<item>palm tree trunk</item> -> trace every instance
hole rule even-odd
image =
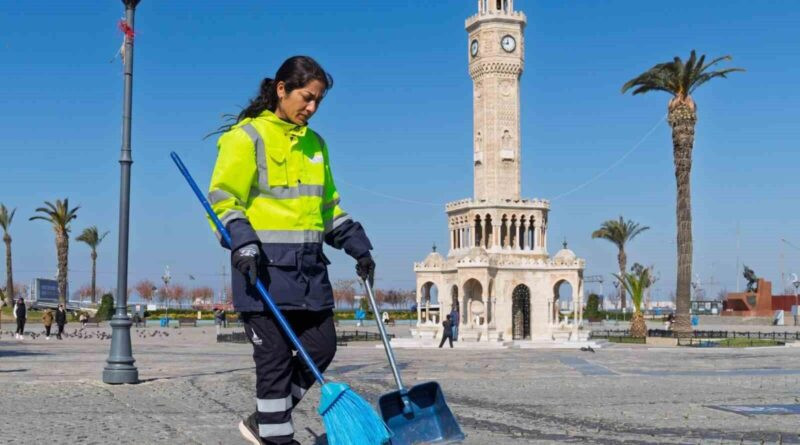
[[[96,303],[96,263],[97,253],[93,250],[91,254],[92,264],[91,290],[91,303],[94,304]]]
[[[68,234],[66,230],[61,230],[59,229],[56,234],[56,242],[58,262],[58,273],[57,277],[59,293],[59,303],[65,305],[68,298],[67,293],[67,278],[68,256]]]
[[[685,103],[681,103],[670,110],[668,120],[672,128],[673,150],[677,191],[677,203],[676,207],[677,225],[677,278],[675,331],[679,334],[688,334],[691,330],[690,311],[690,294],[692,263],[692,236],[691,213],[690,178],[695,127],[697,117],[694,109]]]
[[[11,237],[6,233],[3,238],[6,246],[6,268],[7,272],[6,295],[6,304],[10,305],[13,304],[14,294],[14,290],[12,268],[11,241]]]
[[[618,254],[618,262],[620,270],[620,277],[625,277],[627,258],[624,248],[620,248]],[[623,311],[627,307],[626,302],[626,291],[624,287],[621,282],[619,287],[620,291],[620,307]]]

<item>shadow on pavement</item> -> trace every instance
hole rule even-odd
[[[147,383],[157,381],[165,380],[169,380],[179,378],[198,377],[203,376],[218,375],[225,374],[238,371],[249,370],[253,370],[255,366],[248,366],[250,367],[239,368],[224,370],[210,372],[200,373],[196,373],[180,375],[163,377],[156,377],[144,379],[140,379],[138,383]]]
[[[25,372],[29,370],[30,369],[11,369],[7,370],[0,370],[0,373],[4,373],[19,372]]]
[[[307,427],[306,426],[306,431],[314,437],[314,440],[313,444],[316,445],[328,445],[327,436],[326,432],[321,435],[317,435],[311,428]]]
[[[0,357],[14,357],[33,356],[50,355],[50,353],[40,352],[25,351],[7,350],[0,350]]]

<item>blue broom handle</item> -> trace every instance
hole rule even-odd
[[[263,299],[275,316],[284,331],[290,339],[301,356],[317,380],[321,384],[325,384],[325,379],[310,356],[302,345],[278,307],[274,303],[268,292],[262,283],[258,278],[256,286]],[[183,163],[180,158],[175,152],[171,152],[171,157],[185,178],[205,209],[208,215],[212,220],[225,243],[229,248],[232,243],[229,233],[221,222]]]

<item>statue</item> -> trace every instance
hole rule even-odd
[[[757,282],[758,278],[755,274],[754,271],[745,265],[743,265],[744,269],[743,275],[747,282],[747,292],[757,292]]]

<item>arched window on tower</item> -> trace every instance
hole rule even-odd
[[[482,243],[483,233],[483,226],[480,217],[480,215],[476,215],[474,222],[474,246],[480,247]]]
[[[512,248],[516,247],[517,241],[517,215],[512,215],[508,233],[509,233],[509,239],[508,248]]]
[[[500,11],[502,8],[502,0],[496,0],[496,10]]]
[[[484,247],[488,249],[493,247],[493,243],[492,239],[493,235],[493,228],[492,224],[491,215],[487,214],[484,219]]]
[[[500,248],[506,248],[508,244],[507,237],[508,239],[508,221],[506,215],[503,215],[500,230]]]
[[[535,232],[535,218],[531,215],[529,222],[527,230],[528,234],[528,241],[527,245],[529,246],[529,250],[535,250],[535,239],[536,241]]]

